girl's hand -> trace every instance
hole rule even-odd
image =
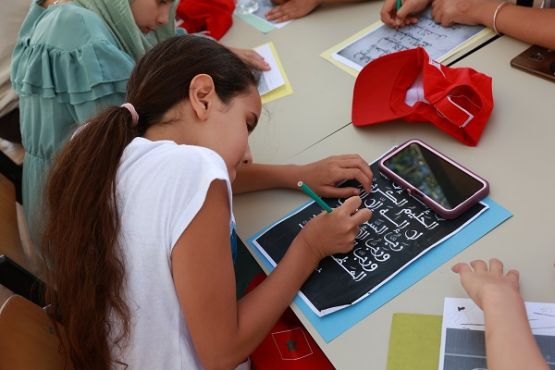
[[[431,0],[403,0],[400,8],[398,12],[396,10],[396,0],[385,0],[380,13],[382,22],[393,28],[398,28],[410,25],[415,23],[419,20],[414,15],[425,9],[431,2]]]
[[[269,64],[264,60],[264,58],[255,51],[251,49],[246,49],[230,47],[226,47],[236,55],[246,64],[251,68],[263,71],[268,71],[271,69]]]
[[[368,208],[358,209],[362,201],[357,195],[346,200],[340,207],[336,208],[330,213],[323,212],[308,222],[297,236],[310,250],[314,256],[316,264],[323,258],[330,255],[338,253],[347,253],[352,250],[355,242],[355,238],[359,230],[361,224],[369,220],[371,216],[371,212]]]
[[[325,197],[340,198],[346,198],[355,195],[359,195],[359,190],[353,187],[339,188],[335,185],[344,180],[349,180],[353,179],[358,181],[366,191],[370,191],[373,175],[367,163],[358,155],[340,155],[326,158],[322,160],[301,166],[299,179],[303,181],[321,196]]]
[[[450,26],[456,23],[461,24],[472,25],[483,24],[489,27],[496,7],[501,2],[497,0],[433,0],[432,5],[432,16],[435,21],[445,27]]]
[[[284,22],[289,20],[298,18],[302,17],[306,15],[315,9],[320,4],[320,0],[294,0],[282,1],[278,0],[273,2],[280,5],[274,8],[266,14],[266,18],[270,21],[278,22]]]
[[[508,294],[510,295],[519,294],[519,275],[518,271],[513,269],[504,274],[503,271],[503,263],[499,260],[494,258],[489,260],[489,266],[484,260],[475,260],[469,263],[458,263],[452,267],[452,271],[459,274],[462,285],[469,297],[483,310],[484,298],[491,294]]]

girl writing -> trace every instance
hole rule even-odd
[[[265,172],[270,175],[259,186],[268,187],[270,182],[280,185],[290,169],[316,189],[325,191],[344,176],[358,178],[369,189],[372,175],[363,160],[356,156],[335,157],[316,164],[298,167],[253,167],[247,140],[260,115],[261,104],[254,77],[246,65],[227,49],[209,39],[183,35],[156,45],[136,66],[129,81],[127,104],[107,109],[80,129],[61,151],[51,171],[46,191],[47,221],[42,245],[47,260],[49,296],[57,318],[65,330],[66,348],[76,369],[106,369],[126,365],[131,369],[166,369],[233,368],[246,359],[285,310],[302,284],[326,255],[351,251],[360,225],[371,217],[368,209],[357,210],[361,203],[359,196],[351,197],[331,213],[322,213],[309,222],[298,235],[273,273],[259,287],[237,302],[230,237],[233,222],[231,185],[235,178]]]

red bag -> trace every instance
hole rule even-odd
[[[218,40],[225,34],[232,24],[232,14],[235,7],[234,0],[181,0],[176,9],[176,15],[179,20],[183,20],[179,27],[186,29],[188,33],[205,32],[210,36]]]
[[[251,355],[252,370],[304,370],[308,369],[327,370],[334,370],[333,366],[290,308],[288,308],[261,343]],[[253,289],[265,279],[265,274],[258,274],[253,279],[247,288],[247,292]]]

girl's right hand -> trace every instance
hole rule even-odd
[[[361,224],[369,220],[371,216],[371,212],[368,208],[358,209],[362,202],[360,196],[353,196],[344,201],[340,207],[336,208],[330,213],[323,212],[308,222],[297,236],[308,247],[315,257],[317,263],[326,256],[338,253],[348,253],[353,249],[356,235],[358,234]]]
[[[505,275],[503,263],[497,259],[493,258],[489,260],[489,264],[482,260],[475,260],[469,263],[458,263],[452,267],[452,271],[460,275],[460,279],[463,287],[471,299],[482,309],[484,309],[484,301],[493,295],[514,296],[519,294],[519,274],[517,270],[511,269]]]
[[[410,25],[416,23],[418,19],[415,15],[425,9],[431,2],[431,0],[403,0],[399,11],[396,11],[396,0],[385,0],[380,13],[382,22],[393,28],[398,28]]]

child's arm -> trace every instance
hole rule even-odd
[[[239,302],[236,301],[235,279],[229,240],[229,222],[230,212],[226,185],[220,181],[214,181],[209,190],[204,204],[175,245],[172,254],[172,273],[179,300],[197,353],[204,368],[232,368],[249,356],[285,310],[304,281],[314,270],[323,256],[335,253],[343,253],[351,250],[360,224],[369,219],[371,213],[366,209],[356,211],[362,201],[357,197],[349,198],[342,206],[337,208],[331,213],[322,213],[308,223],[298,235],[272,274],[261,284]]]
[[[325,4],[335,4],[359,2],[364,0],[286,0],[288,1],[278,0],[273,2],[279,5],[266,14],[266,18],[271,21],[279,22],[283,22],[294,19],[303,17],[311,12],[320,5]]]
[[[469,295],[484,312],[487,361],[489,370],[519,370],[524,369],[545,370],[549,369],[535,341],[530,328],[523,300],[519,292],[518,271],[512,270],[503,275],[503,264],[498,259],[491,259],[489,266],[482,260],[473,261],[470,265],[461,263],[454,266],[453,271],[460,274],[462,284]]]
[[[553,25],[555,21],[555,9],[541,9],[507,4],[499,8],[496,19],[496,29],[500,32],[530,44],[536,44],[548,48],[555,48],[555,29]],[[503,2],[497,0],[433,0],[433,19],[445,26],[456,23],[467,24],[482,24],[493,29],[493,19],[496,8]]]
[[[268,165],[255,163],[241,166],[237,173],[237,177],[233,184],[233,190],[235,194],[274,188],[283,188],[296,189],[298,181],[302,181],[306,183],[320,195],[326,197],[340,197],[344,198],[358,194],[358,190],[354,188],[337,188],[336,184],[342,180],[355,179],[362,184],[365,190],[369,192],[372,181],[372,173],[367,163],[358,155],[343,155],[331,157],[305,165]]]

